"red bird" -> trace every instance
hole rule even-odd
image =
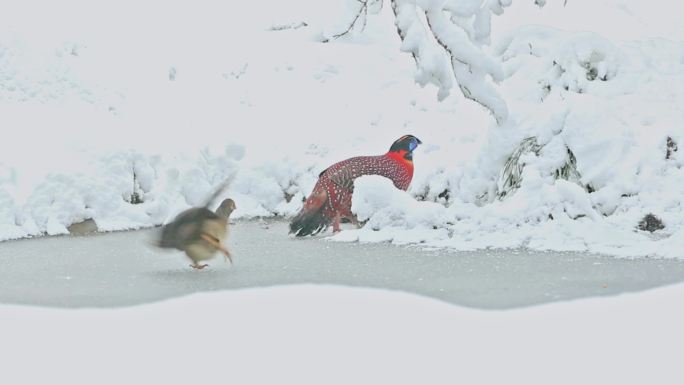
[[[355,218],[351,210],[351,200],[353,192],[355,178],[366,175],[379,175],[389,178],[398,189],[407,190],[413,177],[413,152],[422,141],[412,135],[405,135],[394,142],[386,154],[378,156],[368,156],[354,157],[334,164],[319,174],[319,178],[311,194],[306,200],[302,209],[290,224],[290,232],[298,236],[313,235],[324,230],[332,223],[334,232],[340,231],[340,219],[348,219],[355,222]]]

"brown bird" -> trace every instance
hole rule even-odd
[[[209,265],[198,263],[212,258],[219,250],[232,265],[231,254],[222,243],[228,234],[229,218],[231,214],[236,208],[235,202],[231,199],[225,199],[214,213],[206,207],[193,208],[183,211],[171,222],[163,226],[158,246],[162,248],[174,248],[185,252],[192,261],[191,267],[195,269],[202,269]]]

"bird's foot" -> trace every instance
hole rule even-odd
[[[221,250],[224,256],[225,260],[229,261],[232,266],[233,264],[232,257],[228,250],[226,249],[222,249],[224,250]]]
[[[206,264],[199,264],[196,263],[188,265],[194,269],[199,270],[203,269],[208,266],[210,265]]]

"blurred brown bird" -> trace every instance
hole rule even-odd
[[[173,221],[163,226],[158,246],[162,248],[173,248],[183,251],[194,262],[190,266],[196,269],[202,269],[209,265],[198,263],[212,258],[219,251],[232,263],[231,255],[227,248],[222,243],[228,235],[229,217],[236,208],[235,202],[231,199],[225,199],[214,213],[206,207],[192,208],[184,211],[177,215]]]

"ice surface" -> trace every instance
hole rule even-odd
[[[7,303],[64,307],[115,307],[146,303],[200,292],[280,285],[315,283],[382,288],[410,292],[465,306],[492,309],[512,308],[579,298],[610,295],[647,289],[684,281],[684,262],[679,260],[617,259],[580,253],[561,253],[500,250],[466,252],[432,251],[382,244],[331,242],[314,238],[298,239],[287,236],[287,224],[280,221],[239,221],[232,228],[228,244],[234,255],[235,266],[231,267],[219,257],[209,262],[210,267],[200,271],[193,270],[183,253],[162,251],[150,246],[157,229],[78,237],[60,236],[0,243],[0,303]]]

